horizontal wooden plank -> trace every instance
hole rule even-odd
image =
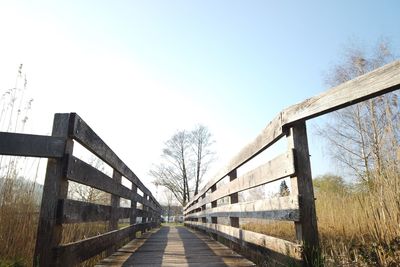
[[[54,158],[61,158],[64,154],[64,150],[66,142],[65,138],[58,137],[24,134],[16,133],[0,132],[0,155],[19,156],[33,157]]]
[[[260,218],[274,220],[299,221],[300,217],[299,210],[299,204],[298,197],[288,196],[284,197],[278,197],[248,202],[237,203],[208,209],[198,212],[185,215],[185,218],[217,217],[228,217],[251,218]]]
[[[126,266],[128,265],[127,262],[131,257],[132,259],[132,253],[136,252],[152,235],[160,230],[160,228],[157,228],[141,234],[140,238],[134,239],[122,247],[113,254],[97,263],[96,263],[95,267],[101,267],[110,266],[117,267],[125,265]]]
[[[136,217],[151,217],[152,215],[152,213],[151,212],[139,209],[137,209],[136,212]]]
[[[73,113],[72,112],[72,116],[74,116],[74,126],[71,130],[70,135],[82,145],[90,151],[96,155],[116,170],[133,183],[144,193],[154,198],[151,193],[144,185],[136,175],[113,151],[77,114]]]
[[[60,213],[61,219],[60,217],[61,223],[74,223],[87,222],[102,221],[106,221],[110,220],[111,216],[111,206],[91,203],[68,199],[59,200]],[[115,210],[117,219],[129,218],[132,209],[128,208],[116,207]]]
[[[285,129],[297,121],[310,119],[351,105],[396,90],[400,89],[400,61],[395,61],[392,63],[388,64],[369,73],[330,89],[319,95],[308,99],[300,103],[285,109],[278,114],[257,137],[246,146],[223,168],[219,171],[215,177],[208,182],[205,186],[185,207],[186,208],[193,204],[196,200],[210,189],[214,185],[228,174],[253,158],[281,138],[285,134]]]
[[[143,240],[142,237],[131,242],[109,257],[103,260],[95,266],[100,267],[111,266],[115,267],[120,266],[150,266],[157,267],[166,266],[205,267],[248,267],[256,265],[215,240],[210,239],[207,235],[201,233],[181,226],[164,226],[151,236],[145,234]]]
[[[81,160],[73,156],[70,156],[68,162],[67,166],[66,175],[67,179],[95,188],[126,199],[135,201],[143,204],[146,206],[156,210],[155,203],[148,200],[137,194],[136,192],[129,189],[116,181],[102,172]]]
[[[282,178],[288,176],[295,174],[294,154],[293,150],[278,156],[268,162],[249,172],[241,176],[220,188],[217,187],[217,190],[208,195],[204,199],[200,198],[197,203],[187,208],[186,208],[185,212],[189,212],[214,201],[226,196],[245,190],[259,186]]]
[[[141,230],[149,228],[156,225],[153,223],[142,223],[128,226],[119,230],[116,230],[100,235],[76,242],[61,245],[55,248],[55,253],[58,262],[57,266],[73,266],[100,253],[110,247],[115,245],[118,242],[127,237],[131,234]]]
[[[253,158],[269,147],[283,136],[281,120],[281,114],[274,118],[260,134],[251,142],[242,149],[241,149],[239,153],[234,156],[229,163],[218,172],[205,186],[185,207],[186,208],[191,205],[195,201],[209,190],[218,182],[230,173],[231,171],[236,169],[252,159]]]
[[[119,183],[112,179],[108,176],[102,172],[81,160],[73,156],[68,159],[67,171],[66,175],[68,179],[91,187],[131,200],[136,200],[136,193]]]
[[[288,241],[270,236],[246,230],[225,225],[208,223],[194,222],[188,222],[188,221],[184,224],[193,227],[223,236],[225,238],[237,243],[245,242],[253,244],[258,246],[263,247],[286,256],[299,260],[301,259],[302,249],[301,245]]]
[[[301,120],[306,120],[317,117],[322,115],[360,102],[396,90],[400,89],[400,61],[396,61],[349,81],[332,88],[318,95],[285,109],[282,113],[282,127],[289,126],[295,122]]]

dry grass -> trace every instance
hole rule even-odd
[[[344,194],[340,194],[332,192],[316,192],[316,205],[320,238],[322,251],[326,266],[400,266],[400,179],[399,174],[393,173],[388,175],[376,177],[375,187],[365,192],[355,192]],[[293,224],[279,222],[270,224],[250,223],[243,225],[243,228],[293,241],[294,231]]]
[[[41,195],[37,189],[38,184],[27,180],[36,181],[40,162],[32,159],[20,157],[9,157],[0,155],[0,260],[0,267],[5,266],[32,266],[38,222]],[[27,81],[21,64],[18,69],[15,85],[10,89],[4,91],[0,96],[0,131],[13,132],[25,132],[26,125],[33,100],[28,97],[27,92]],[[106,232],[107,227],[107,223],[87,223],[83,224],[79,224],[63,225],[63,231],[62,242],[65,243],[76,241]],[[83,266],[92,266],[99,258],[93,258],[80,265]],[[19,177],[25,177],[25,180]]]
[[[317,200],[316,204],[320,236],[323,254],[327,266],[398,266],[400,262],[400,181],[399,174],[394,173],[382,177],[377,177],[375,186],[368,191],[347,193],[321,192],[316,193]],[[7,244],[0,251],[0,265],[9,266],[31,266],[35,243],[38,213],[38,200],[32,188],[33,184],[22,183],[14,177],[6,179],[1,187],[0,210],[0,244]],[[63,243],[71,242],[106,232],[107,223],[87,223],[85,224],[73,224],[63,226]],[[241,226],[246,229],[290,240],[294,240],[294,228],[292,223],[288,222],[256,223],[252,222]],[[86,262],[81,266],[91,266],[100,258],[95,258]]]
[[[38,209],[34,197],[31,192],[29,184],[21,184],[12,179],[7,179],[1,188],[0,215],[0,243],[5,244],[0,251],[0,262],[7,260],[11,262],[17,262],[21,265],[27,266],[31,266],[35,243],[38,218]]]
[[[384,177],[377,177],[377,183],[374,189],[367,192],[338,195],[328,193],[317,195],[317,213],[322,246],[323,251],[328,262],[342,265],[349,264],[362,266],[367,265],[392,266],[398,266],[400,262],[400,180],[397,174]]]
[[[38,196],[33,193],[32,184],[20,183],[15,179],[7,179],[1,187],[0,210],[0,244],[6,244],[0,251],[0,266],[33,266],[33,257],[36,239],[36,234],[38,222],[38,214],[39,210],[38,201]],[[108,227],[108,222],[95,223],[88,223],[63,225],[63,230],[62,243],[67,243],[80,240],[101,234],[106,232]],[[100,259],[106,255],[103,254],[88,260],[79,266],[92,266]]]
[[[290,241],[295,241],[295,231],[292,222],[280,221],[266,221],[262,222],[249,222],[245,224],[242,225],[241,228],[263,234],[281,238]]]

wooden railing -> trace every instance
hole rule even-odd
[[[245,147],[184,207],[185,225],[202,230],[229,240],[241,246],[257,247],[276,254],[287,257],[308,266],[317,265],[319,254],[319,242],[311,172],[307,139],[306,120],[328,113],[400,88],[400,61],[396,61],[381,68],[340,85],[325,92],[286,109],[279,113],[253,141]],[[294,222],[297,242],[292,242],[239,228],[241,218],[260,218]],[[279,180],[286,177],[290,177],[291,190],[289,196],[277,197],[248,202],[239,202],[238,193],[242,191]],[[256,156],[282,138],[287,139],[287,151],[261,166],[254,169],[238,177],[237,169],[250,161]],[[225,197],[230,197],[230,204],[218,207],[217,201]],[[229,217],[230,225],[220,223],[217,217]],[[218,183],[227,176],[231,182],[220,187]]]
[[[48,161],[41,205],[34,262],[35,266],[73,266],[106,250],[110,253],[117,243],[127,238],[133,239],[138,231],[142,232],[160,225],[161,207],[149,191],[138,178],[91,128],[75,113],[68,114],[55,114],[53,126],[52,136],[42,136],[0,132],[0,154],[15,156],[42,157],[49,158]],[[91,222],[97,221],[109,221],[109,232],[72,243],[61,244],[63,224]],[[68,180],[92,187],[111,194],[111,205],[102,205],[68,199]],[[75,140],[110,166],[113,170],[112,178],[74,156],[73,150]],[[129,226],[118,230],[118,219],[129,218]],[[131,201],[131,208],[120,207],[120,197]],[[132,186],[128,188],[120,183],[123,176],[131,182]],[[137,217],[142,217],[141,223],[137,223]],[[142,203],[142,209],[137,208],[138,203]],[[138,193],[138,189],[142,192],[143,197]]]

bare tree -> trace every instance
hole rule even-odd
[[[155,179],[155,183],[165,187],[171,191],[179,202],[183,205],[190,201],[189,186],[189,173],[188,171],[190,167],[190,141],[189,134],[185,131],[177,131],[165,144],[162,155],[162,163],[154,166],[150,173]]]
[[[191,193],[193,191],[197,194],[200,182],[206,172],[214,154],[210,148],[213,143],[211,135],[206,127],[199,125],[194,130],[189,132],[184,130],[176,132],[165,144],[161,158],[161,163],[153,166],[149,174],[155,178],[154,183],[165,187],[171,191],[179,202],[183,205],[190,201]]]
[[[373,186],[375,175],[381,175],[388,171],[389,168],[398,170],[399,163],[398,152],[400,137],[399,127],[400,123],[398,98],[398,92],[393,92],[352,106],[332,114],[330,123],[320,130],[319,134],[326,138],[330,144],[331,150],[333,157],[354,172],[361,182],[369,187]],[[335,86],[342,83],[373,70],[394,60],[395,58],[391,52],[387,41],[383,41],[378,44],[373,53],[369,54],[354,45],[347,49],[345,55],[345,60],[333,68],[326,81],[329,86]]]
[[[195,165],[195,188],[194,195],[198,195],[197,194],[199,190],[199,186],[205,173],[206,173],[210,163],[214,160],[215,153],[211,150],[211,147],[214,142],[211,134],[206,127],[202,125],[198,125],[191,133],[191,143],[194,154]]]

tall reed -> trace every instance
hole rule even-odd
[[[396,171],[374,176],[374,187],[367,190],[351,190],[346,193],[342,193],[325,191],[316,193],[316,203],[318,226],[322,251],[326,266],[400,266],[400,174]],[[293,240],[294,226],[287,223],[277,222],[275,223],[247,223],[241,227],[245,229],[278,237],[289,240]]]

